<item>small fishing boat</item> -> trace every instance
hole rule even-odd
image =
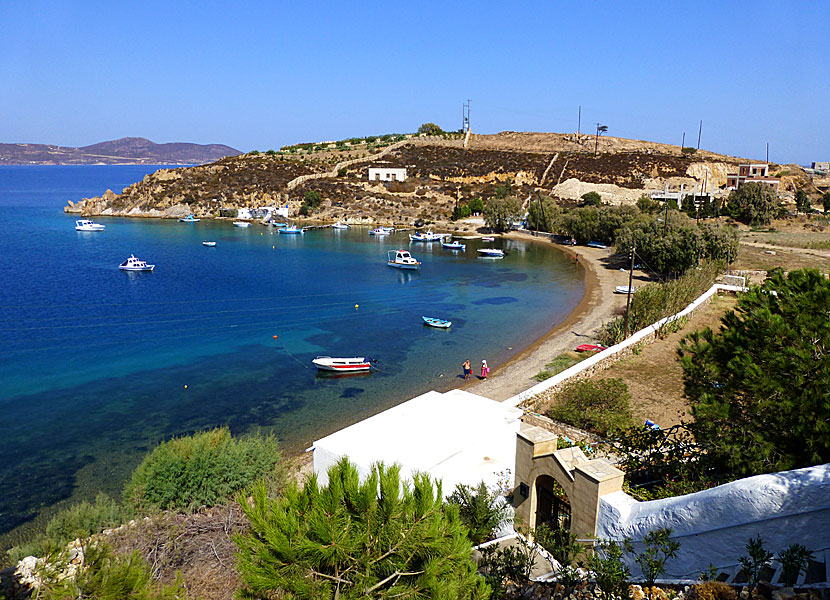
[[[409,234],[410,241],[421,242],[426,242],[441,241],[445,236],[445,234],[434,233],[430,230],[424,232],[417,232],[414,234]]]
[[[615,293],[622,294],[627,294],[631,293],[631,294],[635,293],[636,289],[634,285],[629,288],[629,286],[616,286],[615,289]]]
[[[453,322],[445,320],[431,317],[422,316],[425,325],[438,328],[449,328]]]
[[[592,241],[586,244],[589,247],[601,249],[606,249],[607,247],[606,245],[600,242],[594,241]]]
[[[187,217],[179,219],[179,222],[185,222],[190,223],[199,222],[200,220],[201,219],[197,218],[191,213]]]
[[[420,267],[421,263],[414,258],[408,251],[400,249],[402,250],[392,250],[388,251],[388,258],[387,265],[394,268],[414,270]]]
[[[504,258],[504,251],[500,249],[492,248],[480,248],[476,251],[484,257],[499,258]]]
[[[279,230],[279,234],[303,234],[305,229],[299,228],[294,225],[289,226],[291,227],[285,227]]]
[[[351,229],[349,225],[338,221],[338,222],[332,225],[332,229],[341,230],[346,230]]]
[[[94,232],[101,231],[105,230],[105,225],[95,223],[91,220],[81,219],[83,220],[75,220],[75,230],[78,231]]]
[[[326,356],[319,356],[311,361],[318,369],[326,371],[331,371],[344,373],[366,371],[371,370],[371,365],[370,360],[364,357],[337,358]]]
[[[235,221],[234,223],[233,221],[233,226],[241,228],[247,228],[251,226],[251,222],[239,221]]]
[[[280,228],[284,228],[288,226],[288,224],[284,222],[270,221],[269,224],[274,227]]]
[[[204,241],[201,243],[205,246],[210,247],[214,247],[216,246],[216,242],[214,241]]]
[[[493,237],[484,237],[483,236],[482,241],[487,242],[492,242],[496,239]]]
[[[394,230],[393,228],[388,228],[383,226],[376,228],[369,231],[369,235],[373,235],[378,236],[387,235],[391,234]]]
[[[119,265],[119,269],[127,271],[152,271],[156,265],[150,265],[131,254],[131,256]]]
[[[598,352],[607,349],[607,347],[599,344],[581,344],[576,347],[576,352]]]
[[[450,242],[442,242],[442,248],[446,249],[455,250],[460,250],[465,251],[466,245],[461,243],[457,241]]]

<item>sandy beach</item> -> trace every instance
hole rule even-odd
[[[612,293],[617,285],[628,285],[628,272],[620,270],[622,262],[612,257],[613,250],[584,247],[557,245],[563,252],[575,257],[586,270],[586,292],[582,300],[566,319],[552,327],[549,331],[506,363],[499,365],[490,364],[491,372],[487,380],[476,379],[461,388],[494,400],[503,401],[539,382],[532,377],[545,369],[545,365],[561,353],[573,350],[578,344],[595,342],[594,331],[625,308],[626,296]],[[512,231],[507,237],[546,244],[552,243],[549,239]],[[645,276],[635,271],[634,279],[641,284],[646,280]],[[478,374],[477,365],[473,364],[474,376]]]

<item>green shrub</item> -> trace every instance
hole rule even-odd
[[[681,151],[683,155],[691,155],[696,153],[697,149],[693,147],[682,147]]]
[[[468,537],[473,545],[478,545],[493,538],[494,533],[502,524],[506,516],[507,504],[497,502],[499,496],[497,492],[490,492],[483,481],[476,487],[459,484],[449,498],[448,502],[459,506],[459,516],[468,529]]]
[[[601,206],[601,197],[599,193],[595,191],[591,191],[582,195],[581,197],[584,206]]]
[[[83,547],[85,569],[79,569],[74,577],[61,578],[47,575],[38,591],[37,597],[42,600],[62,600],[87,598],[101,600],[174,600],[186,597],[186,589],[180,575],[172,585],[163,585],[155,581],[148,566],[140,556],[137,551],[126,557],[115,556],[105,544],[99,543]],[[46,570],[51,573],[60,573],[64,569],[66,557],[58,557],[47,565]]]
[[[562,422],[604,436],[629,428],[633,425],[630,408],[630,396],[627,386],[622,379],[586,380],[567,383],[554,395],[552,406],[547,412],[547,416],[556,421]]]
[[[559,355],[545,365],[545,369],[533,377],[538,381],[542,381],[546,380],[595,354],[591,352],[586,352],[578,355],[571,353],[564,353]]]
[[[125,500],[128,505],[140,510],[151,508],[189,510],[204,506],[213,506],[222,503],[234,494],[262,478],[275,478],[279,473],[280,456],[275,436],[256,435],[238,439],[233,438],[226,427],[170,440],[159,445],[148,455],[134,472],[124,491]]]
[[[105,494],[99,493],[92,504],[85,501],[58,512],[48,523],[43,534],[36,537],[28,543],[11,548],[7,553],[14,563],[26,556],[32,555],[41,557],[64,548],[69,542],[77,538],[83,539],[100,532],[104,529],[119,526],[130,514],[111,498]]]
[[[617,542],[610,540],[600,540],[594,553],[590,556],[587,566],[593,572],[603,600],[611,600],[615,598],[625,598],[627,594],[626,585],[628,580],[629,572],[622,559],[623,553],[622,548]]]

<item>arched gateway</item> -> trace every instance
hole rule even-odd
[[[595,537],[599,497],[622,489],[624,473],[605,459],[588,459],[579,447],[558,449],[559,439],[554,433],[533,425],[523,424],[517,436],[515,471],[516,486],[513,497],[517,523],[532,530],[544,523],[556,528],[568,529],[582,539]]]

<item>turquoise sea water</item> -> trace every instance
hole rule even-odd
[[[302,449],[320,437],[430,389],[447,389],[461,384],[460,365],[468,357],[476,366],[484,358],[494,368],[565,318],[584,295],[584,272],[552,246],[511,241],[487,244],[509,250],[505,260],[477,259],[478,241],[468,242],[466,254],[441,250],[440,244],[409,243],[405,232],[382,238],[368,237],[366,228],[311,231],[302,236],[282,236],[258,225],[239,230],[227,222],[180,223],[167,220],[97,218],[108,227],[103,233],[74,232],[75,216],[62,213],[66,201],[122,188],[156,169],[142,166],[0,167],[0,456],[0,533],[14,528],[60,500],[88,497],[101,489],[116,495],[144,452],[168,437],[225,424],[237,435],[256,428],[276,432],[288,449]],[[318,374],[309,361],[317,355],[374,357],[378,368],[371,374],[339,378]],[[402,272],[385,266],[386,251],[406,247],[423,263],[421,272]],[[124,273],[116,267],[131,253],[158,266],[153,273]],[[424,327],[422,314],[454,321],[450,331]],[[217,241],[215,248],[203,247],[203,239]]]

